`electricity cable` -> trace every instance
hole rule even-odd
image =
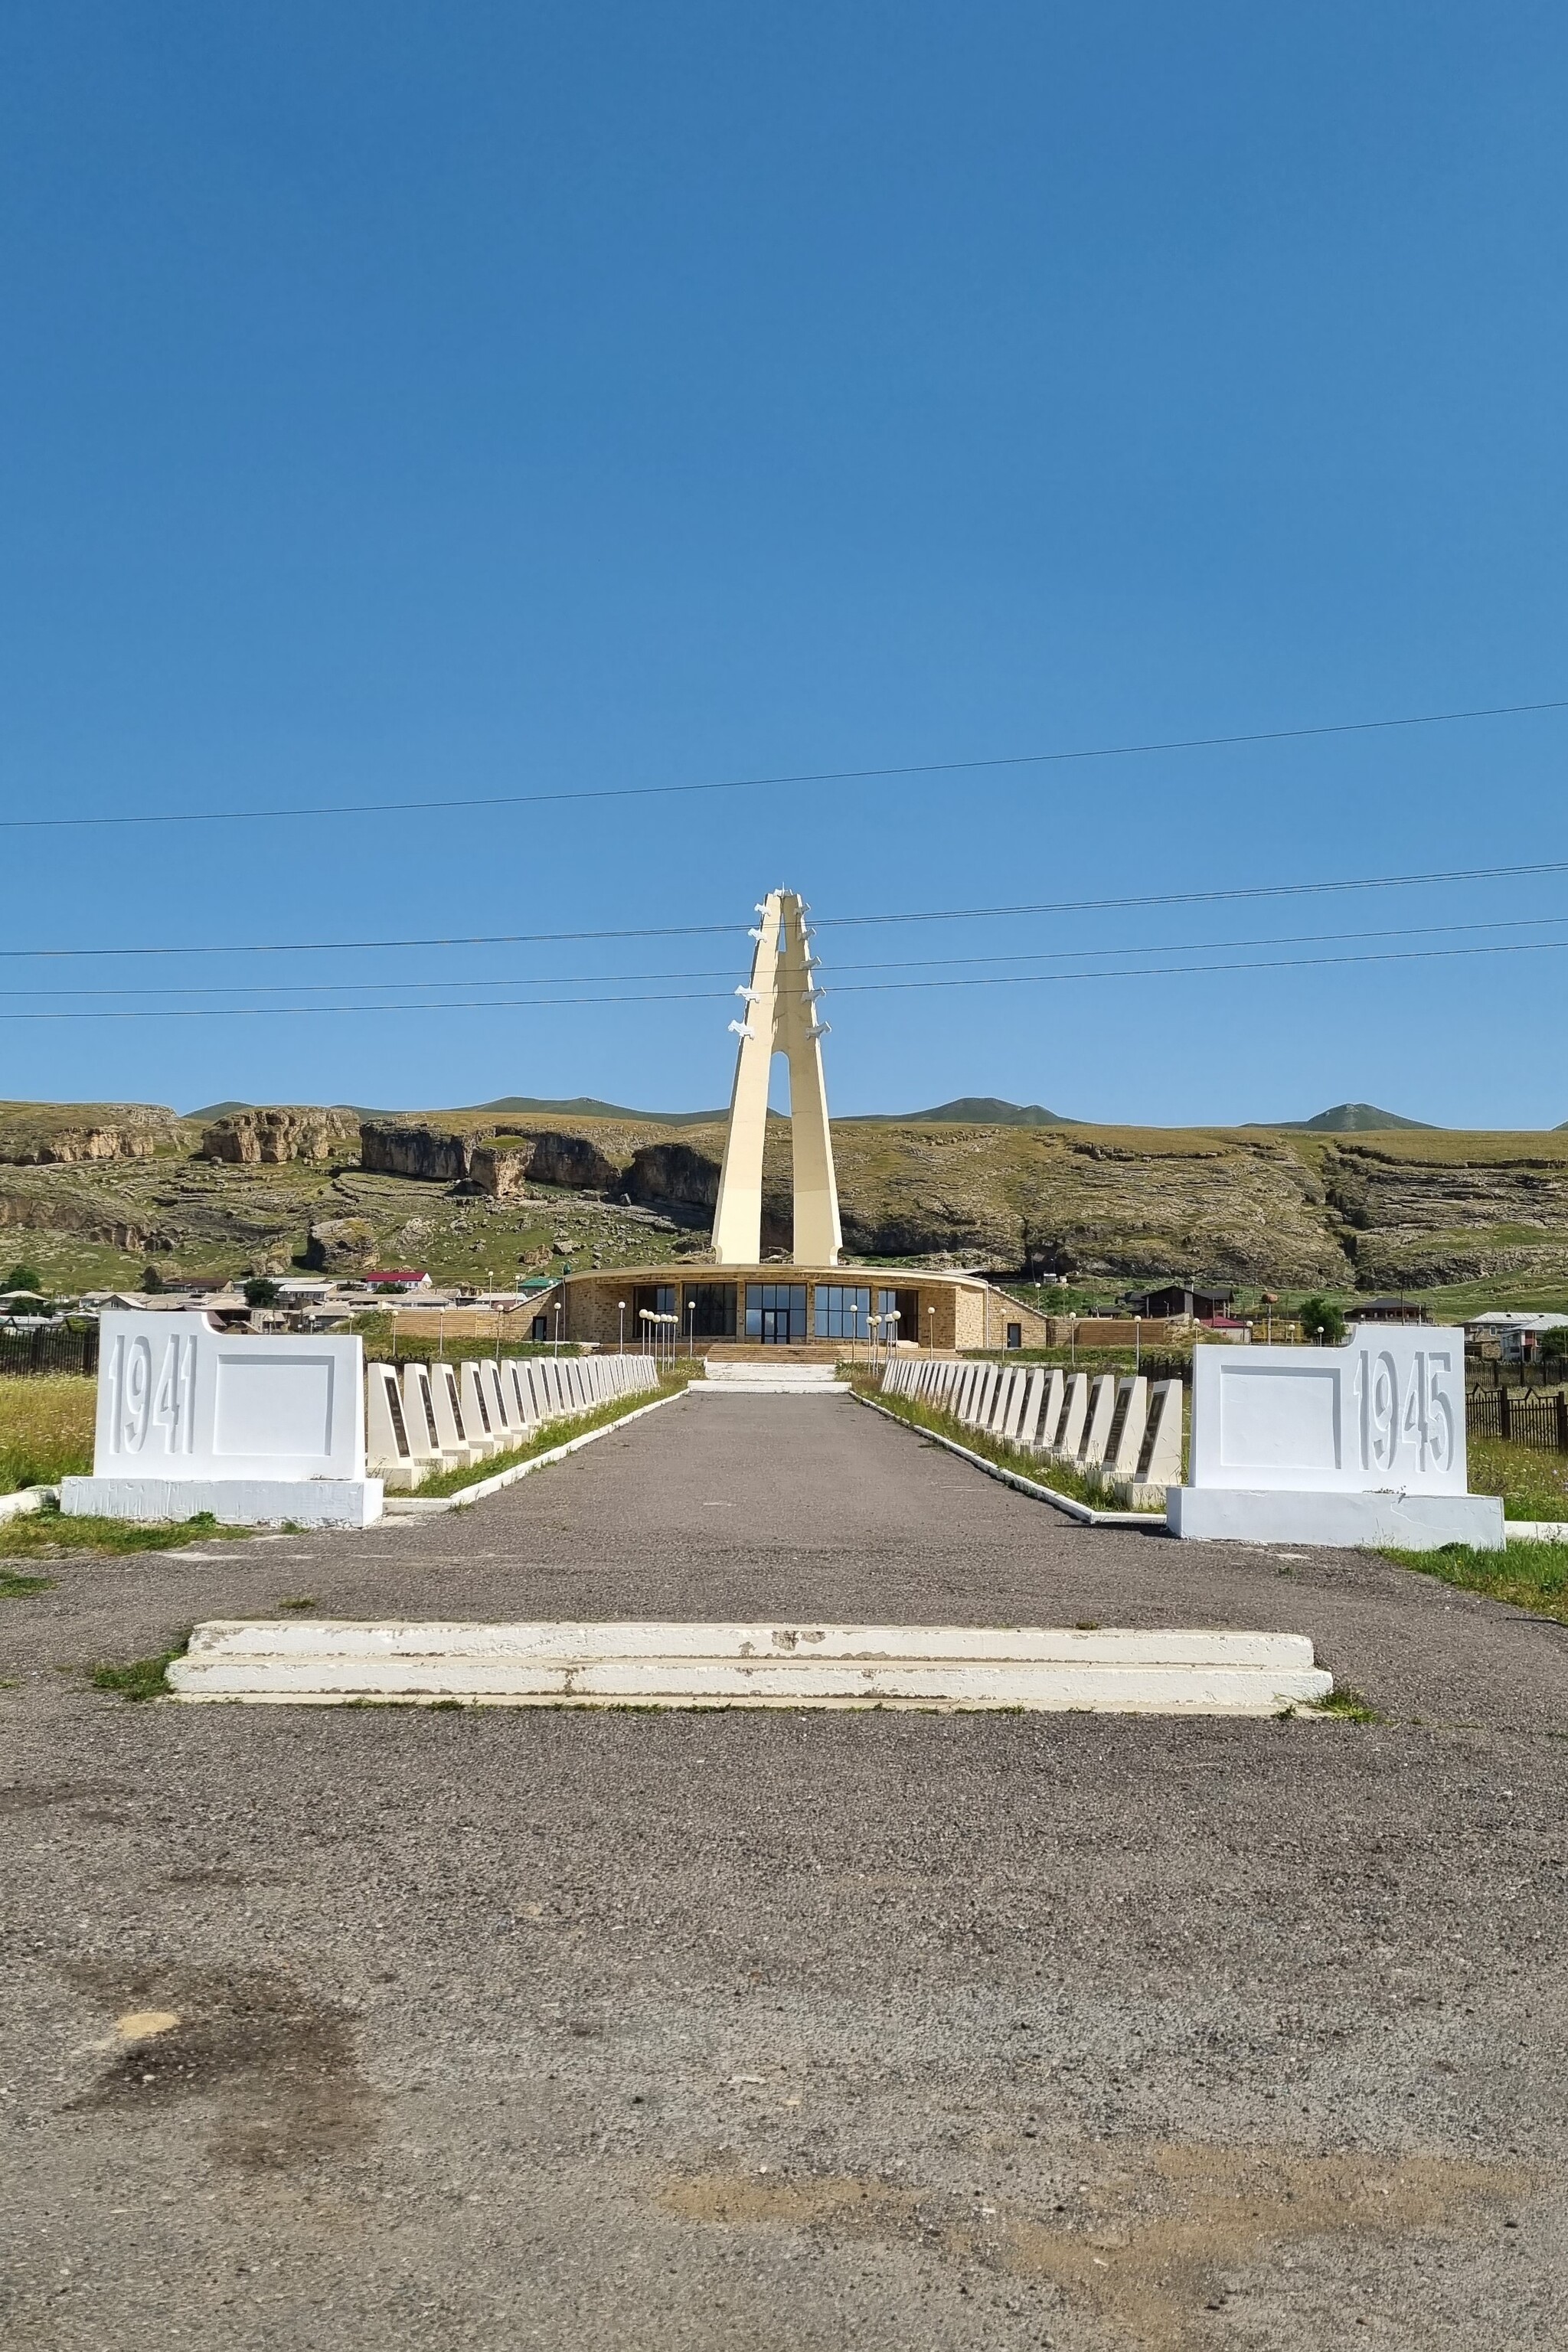
[[[1323,880],[979,907],[813,917],[813,929],[1094,913],[1174,906],[1228,903],[1568,874],[1568,859]],[[441,948],[599,942],[612,940],[734,936],[740,926],[733,922],[534,933],[462,934],[278,942],[223,942],[59,948],[0,948],[0,961],[72,961],[135,958],[394,951],[404,952]]]
[[[1047,950],[1016,950],[998,955],[885,960],[832,964],[832,977],[817,985],[826,993],[841,985],[837,975],[847,972],[946,969],[987,964],[1103,960],[1147,952],[1179,955],[1255,948],[1334,944],[1372,940],[1445,937],[1468,933],[1562,927],[1568,916],[1538,915],[1486,921],[1184,942],[1124,943],[1104,948],[1073,947]],[[494,990],[521,985],[542,988],[658,982],[733,979],[733,966],[694,971],[484,976],[450,974],[423,982],[405,975],[384,982],[358,980],[351,984],[363,992],[414,988],[435,990],[463,986]],[[0,990],[0,1002],[20,998],[76,999],[304,995],[330,992],[349,984],[338,980],[302,983],[215,983],[180,987],[70,989],[51,987]]]
[[[1195,965],[1142,965],[1102,971],[1002,974],[896,982],[854,982],[834,988],[833,994],[844,994],[1052,984],[1064,982],[1364,965],[1558,951],[1568,947],[1568,940],[1540,940],[1300,958],[1262,959]],[[377,1004],[226,1006],[115,1010],[0,1013],[0,1022],[28,1022],[282,1018],[509,1009],[553,1010],[585,1004],[624,1005],[693,1002],[724,1002],[732,991],[689,990],[645,994],[554,998],[419,1001]]]
[[[143,812],[63,816],[31,816],[0,821],[0,830],[120,828],[300,820],[364,814],[376,816],[703,794],[1084,762],[1454,724],[1568,709],[1568,698],[1548,700],[1208,736],[888,765],[847,770],[751,776],[662,785],[594,787],[584,790],[226,810]]]

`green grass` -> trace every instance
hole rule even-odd
[[[119,1555],[174,1549],[208,1540],[237,1541],[247,1539],[255,1532],[252,1528],[221,1525],[206,1514],[182,1523],[146,1523],[92,1517],[64,1517],[56,1510],[47,1509],[0,1524],[0,1560],[17,1559],[53,1559],[83,1552]]]
[[[35,1485],[57,1483],[61,1476],[91,1473],[97,1383],[92,1377],[52,1376],[0,1379],[0,1494],[9,1494]]]
[[[1363,1695],[1348,1685],[1337,1686],[1327,1698],[1317,1703],[1313,1712],[1353,1722],[1364,1724],[1382,1722],[1384,1718],[1377,1708]]]
[[[959,1443],[973,1454],[1095,1510],[1125,1510],[1109,1482],[1093,1470],[1083,1472],[1028,1452],[984,1432],[975,1430],[921,1402],[896,1394],[884,1395],[879,1387],[879,1375],[863,1374],[850,1381],[856,1391],[915,1428]],[[1163,1517],[1163,1510],[1147,1512],[1150,1517]]]
[[[593,1431],[606,1428],[663,1395],[673,1394],[687,1384],[684,1365],[678,1375],[663,1381],[657,1391],[640,1391],[629,1397],[618,1398],[584,1414],[547,1423],[525,1444],[481,1462],[445,1471],[425,1481],[416,1491],[419,1497],[441,1498],[459,1494],[470,1487]]]
[[[1519,1541],[1498,1552],[1453,1544],[1436,1551],[1412,1552],[1389,1549],[1383,1555],[1408,1569],[1531,1612],[1568,1622],[1568,1545]]]
[[[47,1577],[21,1575],[0,1566],[0,1598],[21,1598],[53,1588],[54,1580]]]
[[[1499,1496],[1503,1499],[1505,1518],[1568,1522],[1568,1457],[1489,1436],[1471,1436],[1467,1446],[1470,1491]]]
[[[159,1655],[120,1664],[98,1663],[89,1671],[89,1680],[93,1688],[116,1694],[128,1701],[139,1703],[167,1696],[166,1671],[169,1665],[184,1653],[188,1637]]]

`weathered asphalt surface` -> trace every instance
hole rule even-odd
[[[1568,2341],[1563,2093],[1568,1634],[1364,1557],[1188,1547],[1074,1527],[851,1402],[684,1399],[470,1513],[373,1532],[59,1568],[54,1591],[2,1602],[4,2341],[17,2347],[383,2352],[385,2347],[1560,2347]],[[1268,1626],[1299,1629],[1387,1718],[1374,1726],[1023,1717],[258,1709],[129,1705],[84,1686],[85,1664],[155,1653],[199,1617],[263,1612],[307,1593],[330,1615],[714,1615]],[[155,2040],[117,2041],[119,2017],[156,2010],[181,2021]]]

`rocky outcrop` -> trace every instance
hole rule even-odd
[[[712,1213],[717,1203],[721,1165],[720,1156],[686,1144],[674,1142],[646,1147],[633,1154],[625,1188],[637,1204],[655,1207],[678,1206]]]
[[[510,1133],[491,1141],[475,1143],[470,1153],[468,1179],[478,1190],[498,1199],[511,1198],[524,1190],[529,1180],[564,1189],[604,1192],[625,1185],[627,1163],[608,1154],[597,1141],[581,1134],[551,1129],[533,1133]]]
[[[358,1156],[359,1122],[352,1113],[332,1109],[279,1107],[249,1109],[220,1118],[203,1130],[197,1156],[211,1160],[239,1164],[273,1164]]]
[[[156,1105],[55,1105],[0,1103],[0,1163],[23,1166],[143,1160],[181,1140],[181,1123],[173,1110]]]
[[[357,1216],[319,1220],[310,1226],[304,1255],[307,1265],[314,1271],[340,1275],[361,1272],[373,1265],[377,1255],[377,1235],[372,1222]]]
[[[416,1121],[366,1120],[360,1123],[361,1164],[364,1171],[447,1183],[468,1181],[474,1151],[479,1140],[494,1133],[494,1128],[466,1131]]]

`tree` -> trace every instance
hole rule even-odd
[[[253,1309],[270,1307],[277,1303],[279,1294],[278,1283],[267,1276],[253,1276],[244,1283],[243,1291],[247,1306]]]
[[[149,1263],[143,1269],[141,1286],[144,1295],[154,1295],[160,1293],[164,1287],[163,1277],[157,1266]]]
[[[0,1289],[6,1291],[20,1291],[42,1295],[44,1287],[42,1276],[36,1265],[26,1261],[21,1261],[15,1264],[0,1285]]]
[[[1568,1327],[1560,1327],[1543,1331],[1540,1342],[1540,1354],[1542,1358],[1554,1360],[1568,1356]]]
[[[1331,1300],[1320,1296],[1306,1299],[1299,1312],[1305,1338],[1310,1342],[1321,1345],[1338,1346],[1345,1340],[1347,1327],[1344,1313]]]

